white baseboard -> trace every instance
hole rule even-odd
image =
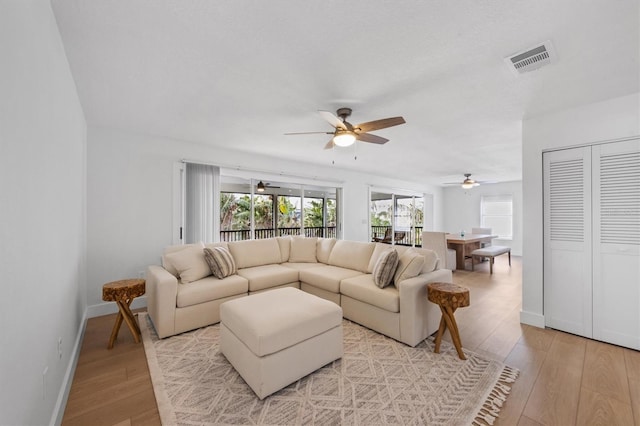
[[[105,302],[100,304],[92,305],[87,307],[87,318],[91,318],[117,313],[118,309],[116,302]],[[132,303],[131,309],[143,308],[147,306],[146,295],[135,298]]]
[[[545,322],[544,315],[539,314],[525,311],[520,311],[520,321],[521,323],[533,326],[540,328],[545,328]]]
[[[67,367],[52,414],[50,425],[61,425],[73,380],[82,345],[87,319],[87,310],[85,310],[74,344],[68,366]]]

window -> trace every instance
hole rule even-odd
[[[495,196],[481,196],[481,227],[492,228],[492,233],[497,235],[501,239],[512,239],[513,218],[513,199],[512,195],[499,195]]]
[[[282,179],[270,180],[263,176],[254,177],[252,172],[223,169],[213,165],[185,161],[174,164],[174,226],[173,241],[177,244],[186,243],[259,239],[291,235],[304,235],[308,237],[341,238],[341,208],[342,188],[333,186],[331,182],[310,181],[302,177],[298,183],[297,178],[280,175]]]

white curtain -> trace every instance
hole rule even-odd
[[[219,236],[220,171],[219,167],[204,164],[186,163],[185,194],[184,200],[185,204],[184,243],[191,243],[202,242],[207,243],[217,241]]]

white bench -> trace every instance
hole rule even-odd
[[[509,260],[509,266],[511,266],[511,262],[510,247],[502,246],[490,246],[474,250],[471,254],[472,258],[472,271],[474,270],[474,266],[476,262],[476,257],[483,258],[489,258],[490,264],[490,274],[494,273],[493,272],[494,257],[504,254],[508,254]]]

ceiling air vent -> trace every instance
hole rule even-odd
[[[536,46],[517,53],[506,58],[505,61],[513,72],[520,74],[541,68],[541,67],[556,61],[556,54],[551,41],[547,41],[542,44]]]

